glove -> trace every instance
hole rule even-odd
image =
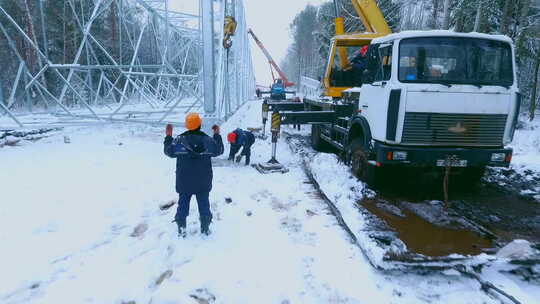
[[[214,125],[213,124],[212,129],[214,132],[214,134],[220,134],[220,127],[218,125]]]
[[[164,144],[167,145],[168,145],[172,144],[173,141],[173,137],[171,136],[166,136],[164,140]]]
[[[167,124],[166,129],[166,136],[172,136],[173,132],[173,126],[171,124]]]
[[[238,164],[241,160],[242,159],[242,155],[240,155],[236,157],[236,161]]]

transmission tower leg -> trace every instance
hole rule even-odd
[[[204,92],[204,108],[205,114],[214,114],[216,111],[216,99],[215,72],[214,37],[214,26],[213,5],[213,1],[201,0],[202,16],[202,30],[203,52],[203,70]]]

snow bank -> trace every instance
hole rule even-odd
[[[528,169],[540,172],[540,117],[532,122],[520,122],[520,128],[516,131],[514,139],[511,146],[514,148],[514,153],[512,162],[512,166],[517,170],[524,171]]]
[[[347,225],[355,235],[365,251],[376,264],[380,265],[384,265],[383,259],[385,252],[383,248],[376,246],[374,242],[365,231],[369,230],[366,226],[366,220],[362,213],[358,207],[359,201],[364,198],[364,184],[351,174],[350,169],[345,164],[341,163],[336,155],[320,153],[316,155],[309,164],[315,178],[318,182],[322,190],[336,206],[340,211],[343,218]]]
[[[498,258],[509,259],[524,259],[530,257],[535,253],[529,241],[523,240],[514,240],[499,250],[496,255]]]

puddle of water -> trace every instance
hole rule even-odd
[[[540,243],[540,209],[537,202],[521,195],[514,189],[485,181],[478,185],[450,185],[449,197],[452,210],[474,222],[485,227],[495,233],[499,238],[498,242],[510,242],[515,239],[525,239],[534,243]],[[377,189],[381,199],[394,202],[405,201],[415,203],[425,203],[426,201],[443,199],[442,181],[438,179],[427,180],[419,178],[414,178],[414,173],[421,177],[421,172],[417,170],[410,172],[394,172],[389,178],[388,182]]]
[[[397,233],[399,238],[404,242],[410,251],[428,256],[436,257],[440,257],[455,253],[465,255],[476,255],[482,253],[482,249],[490,248],[494,247],[493,243],[489,240],[471,231],[452,229],[436,226],[407,210],[402,211],[405,217],[401,217],[390,214],[376,206],[376,201],[372,200],[364,200],[360,204],[371,213],[375,215],[382,220]]]

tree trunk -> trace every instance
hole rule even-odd
[[[538,55],[537,55],[534,73],[533,83],[532,90],[531,102],[529,115],[530,119],[530,121],[533,121],[535,117],[535,113],[537,105],[537,101],[538,79],[540,67],[540,51]]]
[[[34,26],[31,16],[28,0],[23,0],[22,7],[25,21],[26,33],[31,40],[37,45],[37,41],[35,37]],[[25,42],[25,55],[29,68],[32,72],[36,72],[37,55],[35,50],[32,46]]]
[[[480,29],[483,17],[483,2],[482,0],[478,0],[477,6],[477,10],[476,15],[474,27],[473,31],[476,32],[480,32]]]
[[[39,46],[35,32],[35,28],[33,20],[31,16],[33,9],[33,1],[23,0],[23,7],[26,24],[27,34],[37,48],[39,48]],[[26,51],[29,69],[33,72],[41,71],[43,64],[42,59],[37,50],[28,43],[26,43]],[[48,86],[44,72],[41,76],[42,81],[44,86],[48,88]]]
[[[513,5],[512,5],[514,1],[509,0],[505,0],[504,2],[503,13],[501,20],[500,29],[499,28],[500,33],[507,35],[509,31],[510,19],[512,12]]]
[[[443,18],[443,22],[442,27],[444,30],[448,30],[450,26],[450,5],[451,0],[444,0]]]
[[[438,20],[439,14],[440,0],[432,0],[433,4],[433,18],[431,23],[430,26],[433,29],[437,29],[438,27]]]
[[[66,10],[66,2],[64,2],[63,7],[63,59],[62,63],[65,64],[67,61],[67,53],[66,55],[67,49],[67,40],[66,21],[66,15],[67,17]]]
[[[526,26],[527,20],[527,19],[531,5],[531,0],[522,0],[520,1],[522,9],[520,13],[519,18],[517,19],[519,23],[518,25],[523,28],[524,27]]]
[[[516,46],[518,50],[519,51],[523,48],[526,40],[527,32],[529,32],[525,29],[528,25],[528,18],[530,6],[530,0],[521,0],[522,9],[520,13],[520,15],[518,19],[518,31],[517,29],[518,34],[517,43],[516,41]]]
[[[111,32],[111,41],[112,39],[111,47],[113,51],[113,58],[118,59],[118,56],[117,51],[119,48],[117,41],[117,16],[116,1],[114,0],[113,1],[111,5],[110,16],[109,15],[110,20]]]

